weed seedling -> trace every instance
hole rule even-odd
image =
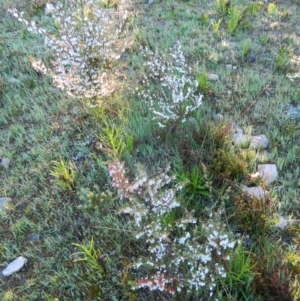
[[[75,187],[75,182],[74,184],[76,173],[76,167],[72,162],[68,162],[68,163],[64,161],[60,157],[60,161],[53,161],[54,168],[51,172],[51,175],[55,177],[58,184],[64,189],[72,189],[72,191]]]
[[[217,11],[223,16],[226,16],[228,13],[230,8],[231,2],[231,0],[217,0],[216,7]]]
[[[275,68],[277,72],[284,73],[286,73],[290,71],[291,65],[289,54],[289,52],[287,48],[283,46],[281,46],[279,50],[279,52],[276,58]]]
[[[202,72],[197,78],[198,84],[198,86],[201,92],[205,94],[207,93],[210,87],[210,85],[207,73],[206,72]]]
[[[75,260],[75,262],[82,261],[88,263],[91,268],[96,271],[100,272],[101,275],[105,274],[104,273],[104,269],[99,262],[101,258],[101,254],[99,250],[96,250],[93,237],[92,237],[87,248],[85,245],[81,244],[77,244],[73,243],[74,246],[78,247],[81,251],[82,252],[76,253],[81,255],[82,257]]]
[[[221,21],[222,23],[222,18],[220,18],[220,19],[216,21],[212,21],[212,25],[213,31],[215,34],[218,34],[220,29]]]

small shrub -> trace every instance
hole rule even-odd
[[[148,59],[145,65],[147,73],[143,74],[143,90],[137,93],[147,105],[154,115],[154,119],[157,120],[160,127],[165,127],[167,123],[172,122],[171,127],[178,123],[185,122],[189,114],[199,108],[202,103],[202,95],[198,95],[196,91],[199,83],[191,78],[191,71],[186,62],[180,43],[178,41],[166,56],[157,51],[154,53],[148,49],[143,50],[144,57]]]
[[[219,149],[215,151],[215,157],[213,163],[212,163],[214,171],[217,173],[221,173],[224,178],[240,178],[246,175],[248,166],[247,162],[242,159],[239,154],[236,154],[233,150],[229,149]]]
[[[179,295],[184,292],[192,293],[202,297],[206,295],[206,300],[212,300],[217,286],[217,279],[226,277],[226,270],[225,265],[227,252],[235,246],[235,242],[231,240],[218,219],[197,221],[192,212],[187,212],[176,217],[173,211],[181,206],[176,197],[176,191],[183,189],[182,184],[172,185],[174,178],[168,175],[169,167],[157,176],[149,178],[142,165],[137,166],[137,177],[131,183],[125,175],[124,164],[117,160],[108,163],[108,169],[112,179],[112,186],[116,187],[120,197],[128,199],[128,203],[120,212],[131,215],[137,227],[136,239],[144,241],[147,248],[144,255],[139,258],[133,265],[136,275],[141,275],[133,285],[133,289],[147,288],[151,291],[160,291],[166,293]]]

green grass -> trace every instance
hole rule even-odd
[[[150,175],[156,174],[170,162],[171,171],[188,184],[179,196],[181,204],[188,204],[187,208],[181,207],[163,217],[163,226],[174,225],[189,210],[195,210],[197,217],[209,219],[210,213],[219,212],[221,222],[229,233],[241,234],[242,245],[231,254],[236,260],[227,261],[228,276],[221,281],[215,296],[222,300],[268,300],[280,298],[284,293],[287,301],[297,297],[297,278],[290,273],[291,250],[299,247],[299,230],[296,226],[280,232],[272,223],[275,217],[291,215],[296,220],[300,218],[299,192],[300,161],[299,122],[288,119],[284,108],[290,103],[299,105],[299,92],[297,78],[293,83],[286,77],[287,73],[299,72],[299,64],[290,58],[299,56],[300,40],[294,30],[299,7],[296,1],[287,3],[281,1],[267,5],[260,1],[212,1],[205,0],[177,1],[170,0],[156,1],[148,6],[143,1],[135,0],[133,8],[134,12],[129,21],[129,33],[135,40],[121,60],[120,90],[108,97],[88,100],[71,97],[54,86],[51,78],[35,71],[30,64],[32,58],[40,58],[49,63],[56,55],[45,47],[41,36],[28,32],[25,26],[6,13],[6,1],[0,3],[0,61],[0,162],[3,157],[11,158],[9,169],[0,166],[0,197],[8,196],[14,199],[4,211],[0,211],[0,269],[21,254],[29,260],[22,270],[8,278],[0,278],[0,300],[8,300],[173,300],[170,294],[131,289],[136,280],[150,273],[151,269],[134,270],[133,264],[140,256],[147,257],[145,243],[135,238],[137,229],[130,216],[118,213],[127,200],[120,200],[110,181],[106,164],[113,156],[125,161],[127,175],[131,182],[135,177],[137,163],[143,163]],[[204,94],[203,103],[187,122],[171,130],[158,128],[147,107],[133,91],[142,85],[141,79],[145,69],[140,47],[166,52],[179,40],[193,76],[199,83],[198,92]],[[249,203],[240,194],[240,185],[254,185],[247,175],[256,170],[256,163],[242,149],[234,148],[230,139],[230,125],[232,121],[255,134],[265,134],[270,140],[271,163],[276,163],[279,171],[278,181],[269,187],[272,196],[268,203]],[[50,17],[44,16],[42,0],[38,9],[34,4],[13,0],[10,5],[25,9],[27,18],[33,18],[54,32],[57,30]],[[197,292],[177,294],[174,300],[197,300]],[[219,75],[218,81],[209,81],[207,76],[211,72]],[[225,121],[213,120],[217,112],[225,115]],[[103,6],[112,7],[119,1],[103,1]],[[39,234],[39,241],[30,240],[30,234]],[[237,67],[231,70],[225,69],[228,64]],[[281,288],[274,297],[274,287]],[[98,142],[103,143],[104,148],[97,147]],[[283,248],[287,241],[289,251]],[[292,34],[294,39],[286,39]]]

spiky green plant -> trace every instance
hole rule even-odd
[[[67,162],[66,162],[61,157],[59,161],[53,161],[53,170],[51,171],[51,175],[55,177],[57,183],[64,189],[70,189],[74,190],[75,186],[76,166],[71,161]]]

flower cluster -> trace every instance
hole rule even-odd
[[[146,258],[139,258],[134,264],[134,268],[138,270],[142,266],[151,267],[152,271],[150,275],[139,278],[135,289],[142,288],[148,288],[152,290],[160,290],[173,294],[178,293],[184,289],[189,292],[197,291],[202,293],[206,292],[209,298],[214,295],[218,278],[226,277],[226,271],[224,265],[229,258],[227,252],[235,247],[236,242],[230,239],[218,222],[212,220],[202,221],[195,218],[192,213],[185,210],[185,214],[180,218],[176,219],[176,224],[167,222],[167,216],[181,204],[176,200],[176,193],[182,186],[171,185],[173,178],[168,175],[169,166],[161,173],[154,177],[149,177],[142,166],[138,165],[136,179],[131,182],[125,175],[124,165],[116,159],[108,164],[108,170],[112,180],[112,186],[116,187],[120,197],[129,200],[127,205],[120,212],[129,214],[133,217],[138,229],[135,239],[143,239],[147,246],[147,253]]]
[[[164,127],[168,121],[178,121],[185,122],[189,113],[197,109],[201,105],[203,95],[197,95],[198,82],[190,78],[191,70],[188,66],[180,44],[178,41],[170,50],[170,53],[166,55],[159,53],[158,50],[154,53],[147,48],[142,50],[143,54],[147,60],[145,64],[146,70],[146,74],[144,74],[142,82],[144,87],[138,94],[149,106],[151,111],[154,113],[160,127]]]
[[[23,13],[15,9],[9,9],[8,12],[26,25],[28,30],[37,34],[42,34],[45,38],[45,42],[46,46],[50,47],[56,55],[56,61],[53,61],[51,68],[47,68],[45,64],[40,60],[32,60],[32,65],[36,70],[49,75],[53,78],[54,83],[58,88],[66,90],[69,94],[84,97],[106,96],[111,94],[115,88],[115,81],[113,80],[116,75],[112,71],[113,66],[128,46],[130,42],[125,35],[125,26],[128,16],[129,0],[121,0],[117,9],[106,9],[96,4],[96,1],[88,0],[69,0],[64,3],[58,2],[54,5],[47,3],[45,7],[45,12],[53,17],[58,29],[58,34],[49,34],[45,29],[39,28],[35,22],[26,20]]]

